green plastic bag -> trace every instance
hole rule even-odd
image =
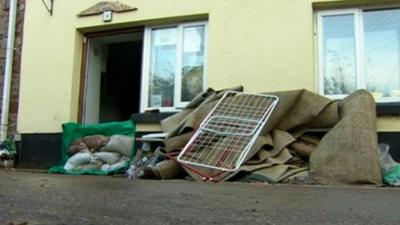
[[[16,154],[17,154],[15,143],[12,139],[8,138],[3,142],[3,144],[5,148],[6,151],[7,149],[10,158],[13,159],[14,159]]]
[[[62,154],[62,158],[61,165],[51,167],[48,171],[50,173],[56,173],[77,175],[86,174],[103,175],[107,175],[120,172],[128,167],[136,154],[136,150],[134,145],[131,152],[130,159],[125,165],[124,168],[110,171],[102,171],[98,169],[88,169],[80,170],[71,172],[64,169],[64,165],[67,161],[69,157],[67,152],[72,142],[86,136],[94,135],[98,134],[106,136],[110,136],[118,134],[121,135],[125,135],[133,137],[135,136],[136,127],[132,119],[127,121],[119,122],[113,122],[97,124],[83,125],[76,123],[66,123],[62,125],[62,144],[61,148]]]
[[[380,152],[379,157],[381,169],[382,176],[385,183],[391,186],[393,186],[400,187],[400,163],[396,162],[391,156],[389,153],[390,146],[386,144],[382,143],[383,144],[379,144],[379,148]]]
[[[384,174],[383,173],[383,178],[384,182],[392,186],[400,186],[400,165],[395,166],[395,167],[388,171]]]

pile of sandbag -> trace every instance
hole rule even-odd
[[[129,120],[125,121],[111,122],[95,124],[81,124],[72,122],[62,124],[61,154],[61,160],[60,164],[54,166],[49,169],[48,173],[55,173],[79,175],[82,174],[105,175],[122,172],[129,167],[131,161],[135,154],[135,149],[134,145],[136,128],[134,121]]]
[[[64,166],[64,169],[69,172],[88,170],[98,170],[106,172],[117,170],[123,168],[129,162],[131,153],[134,143],[134,138],[129,136],[121,135],[103,136],[105,135],[92,135],[90,136],[86,136],[73,142],[70,146],[67,153],[70,157]]]

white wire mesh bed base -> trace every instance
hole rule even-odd
[[[270,116],[278,101],[278,97],[270,95],[256,94],[251,94],[231,91],[224,94],[224,95],[203,121],[198,129],[177,157],[178,161],[184,164],[192,165],[225,171],[235,171],[239,169],[256,140],[262,129],[266,124]]]

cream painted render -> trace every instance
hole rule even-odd
[[[114,13],[112,23],[103,23],[100,16],[78,18],[76,15],[81,11],[90,7],[100,1],[92,0],[59,0],[54,2],[54,13],[51,17],[45,9],[41,0],[28,0],[26,6],[21,73],[20,102],[18,120],[18,133],[45,133],[60,132],[62,123],[77,120],[83,33],[89,31],[107,30],[116,28],[160,24],[197,19],[208,19],[208,86],[217,89],[243,84],[247,92],[261,92],[304,88],[313,91],[317,91],[315,58],[314,17],[313,3],[318,7],[331,7],[350,4],[364,4],[378,1],[287,0],[174,0],[120,0],[120,2],[139,8],[138,10],[121,14]],[[380,131],[400,131],[400,119],[396,117],[379,118],[378,125]],[[141,125],[138,130],[154,131],[160,129],[158,124]],[[380,3],[400,1],[382,1]]]

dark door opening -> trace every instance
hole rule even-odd
[[[85,92],[83,102],[82,122],[85,124],[127,120],[131,117],[132,114],[140,112],[140,94],[141,80],[143,37],[143,32],[136,32],[133,33],[96,37],[88,39],[88,48],[85,82]]]

